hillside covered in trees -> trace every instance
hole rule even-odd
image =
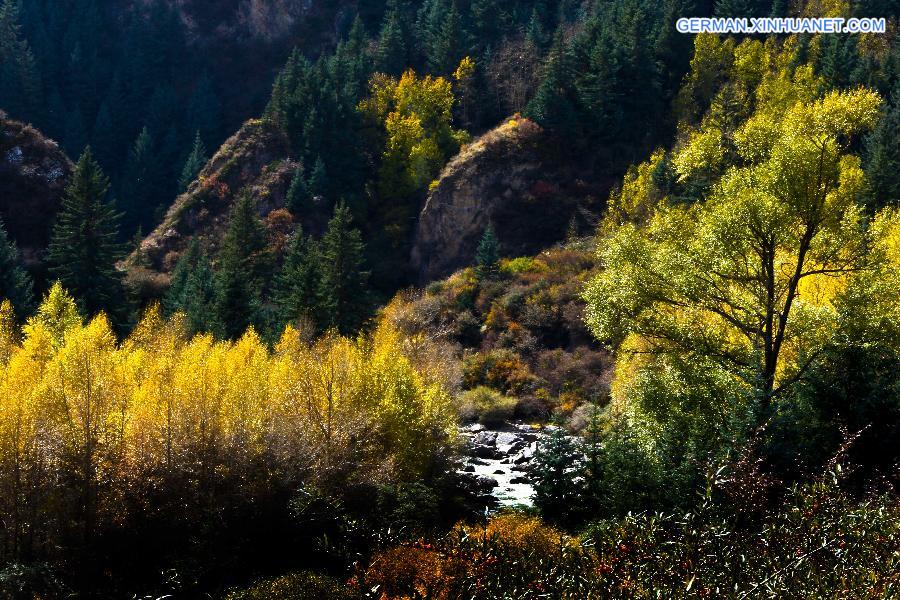
[[[0,0],[0,598],[444,599],[633,598],[891,598],[900,595],[900,50],[897,3],[890,0],[340,0],[228,1]],[[884,17],[885,33],[679,34],[676,19],[692,17]]]

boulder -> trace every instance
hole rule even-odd
[[[476,445],[472,450],[473,455],[479,458],[490,459],[495,459],[498,457],[497,450],[491,446],[481,445]]]
[[[498,436],[498,432],[486,431],[480,431],[473,437],[473,441],[474,445],[479,446],[490,446],[492,447],[496,445],[496,441]]]

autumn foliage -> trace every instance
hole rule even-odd
[[[2,560],[57,557],[72,548],[92,548],[97,536],[107,535],[136,512],[172,509],[175,521],[196,506],[225,505],[235,493],[263,499],[270,489],[309,488],[339,494],[368,486],[417,480],[447,439],[456,416],[441,378],[419,370],[407,356],[403,340],[387,326],[379,327],[370,337],[353,340],[329,334],[310,344],[299,331],[289,327],[271,350],[252,329],[235,342],[218,341],[206,334],[188,338],[180,315],[167,322],[152,308],[126,340],[118,342],[104,314],[84,323],[67,293],[57,283],[35,317],[19,330],[11,317],[0,319],[0,544]],[[3,314],[10,316],[9,303],[3,303]]]

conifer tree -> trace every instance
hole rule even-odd
[[[216,302],[215,277],[208,257],[202,249],[197,239],[194,239],[179,260],[172,274],[170,287],[164,299],[163,306],[168,315],[182,313],[186,318],[188,329],[191,334],[217,330],[215,318]]]
[[[544,50],[549,43],[550,37],[547,33],[540,14],[536,6],[533,11],[526,30],[526,40],[535,47]]]
[[[465,42],[465,34],[462,27],[462,22],[460,13],[455,2],[453,2],[429,48],[428,59],[428,65],[431,73],[443,75],[452,73],[468,49]]]
[[[126,167],[123,186],[119,195],[124,201],[123,206],[125,214],[124,225],[127,231],[132,231],[141,226],[151,227],[156,201],[156,193],[155,186],[157,178],[157,165],[153,139],[148,128],[144,127],[135,141],[130,153]]]
[[[375,58],[376,69],[380,72],[396,76],[400,75],[407,66],[407,46],[399,9],[395,8],[387,13],[381,30]]]
[[[230,224],[219,255],[219,267],[216,276],[216,314],[223,337],[236,339],[250,326],[259,324],[261,304],[261,289],[265,281],[265,274],[269,261],[266,245],[266,230],[256,214],[255,203],[249,192],[244,192],[232,211]]]
[[[576,444],[565,432],[562,428],[556,428],[538,446],[532,473],[534,481],[534,502],[544,518],[551,522],[567,524],[577,515],[583,498],[580,476],[583,470],[583,457]]]
[[[315,163],[308,182],[308,192],[314,197],[326,196],[329,184],[326,166],[320,155]]]
[[[333,217],[329,223],[328,229],[321,242],[322,279],[320,285],[320,293],[324,325],[335,329],[342,334],[350,335],[356,332],[368,316],[369,306],[367,287],[369,272],[363,271],[364,255],[364,246],[360,231],[352,227],[352,218],[349,208],[343,203],[339,203],[335,208]]]
[[[162,303],[164,309],[167,315],[172,315],[182,310],[185,302],[186,287],[188,278],[198,262],[201,253],[201,249],[198,240],[194,238],[186,250],[180,257],[170,277],[170,284]]]
[[[866,172],[868,179],[867,203],[873,212],[885,206],[897,206],[900,200],[900,142],[897,133],[900,129],[900,85],[898,85],[894,92],[892,101],[878,125],[866,141]]]
[[[183,302],[180,309],[185,315],[189,332],[193,334],[214,331],[221,328],[215,318],[216,294],[215,276],[207,254],[201,251],[185,282]]]
[[[76,298],[89,316],[105,309],[114,319],[123,317],[122,300],[124,293],[120,274],[114,265],[121,256],[122,248],[118,241],[120,216],[108,199],[109,183],[87,147],[79,159],[57,216],[49,248],[51,271]]]
[[[294,172],[286,197],[286,206],[292,214],[298,215],[308,208],[311,197],[308,186],[306,181],[304,169],[301,165]]]
[[[0,105],[14,116],[23,119],[35,114],[40,102],[40,79],[35,58],[27,41],[21,31],[20,0],[4,0],[0,5]]]
[[[201,138],[211,143],[217,142],[222,128],[222,106],[214,87],[213,81],[209,75],[204,73],[198,81],[190,100],[187,117],[187,123],[190,127],[189,131],[196,131]]]
[[[479,280],[496,278],[499,274],[499,242],[492,224],[488,224],[485,230],[477,248],[475,257],[476,265],[476,274]]]
[[[207,162],[206,148],[201,137],[199,129],[196,134],[192,149],[186,160],[179,179],[179,191],[183,193],[188,187],[197,177]]]
[[[577,105],[574,99],[576,94],[571,88],[573,77],[571,76],[568,49],[562,36],[558,36],[550,52],[547,62],[544,76],[534,96],[528,105],[526,111],[527,116],[546,126],[564,134],[573,131],[576,125],[577,115]]]
[[[321,320],[321,291],[322,267],[317,246],[313,240],[305,236],[300,228],[294,234],[290,249],[276,281],[275,294],[275,302],[278,308],[279,325],[283,326],[289,323],[296,323],[304,321],[315,324]]]
[[[11,303],[16,313],[20,318],[32,312],[34,306],[33,288],[31,278],[22,266],[19,252],[14,242],[8,236],[2,221],[0,219],[0,301],[7,300]]]

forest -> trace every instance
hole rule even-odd
[[[0,599],[271,599],[900,598],[900,3],[894,0],[0,0]],[[883,17],[884,33],[683,34],[676,20],[695,17]]]

